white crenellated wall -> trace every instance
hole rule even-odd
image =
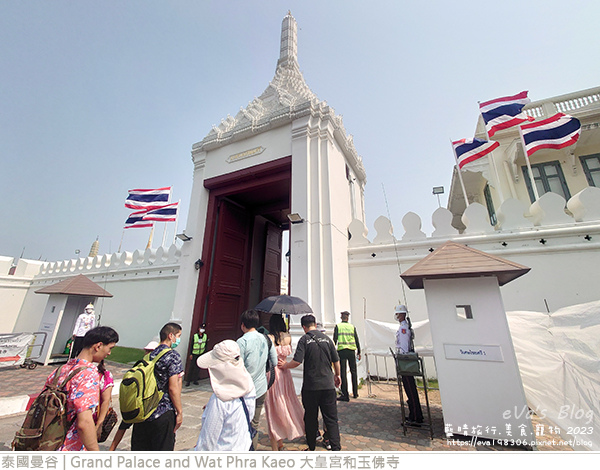
[[[420,216],[409,211],[402,220],[403,234],[395,235],[391,222],[383,216],[375,221],[376,234],[369,241],[367,229],[362,221],[355,219],[349,226],[348,256],[349,278],[339,280],[332,274],[331,284],[338,287],[349,282],[350,301],[353,323],[357,325],[360,337],[364,337],[363,318],[393,322],[393,307],[398,303],[407,303],[413,322],[428,319],[423,291],[404,289],[399,275],[449,239],[533,268],[527,275],[501,288],[506,310],[552,311],[565,306],[598,300],[596,274],[600,260],[600,188],[587,188],[571,198],[566,205],[572,215],[564,213],[565,201],[548,193],[529,209],[516,200],[507,200],[499,210],[497,230],[490,226],[485,208],[478,204],[471,204],[462,217],[467,229],[461,235],[450,224],[449,211],[439,208],[432,216],[433,234],[424,234]],[[20,260],[13,276],[8,274],[13,258],[0,258],[0,300],[3,306],[2,319],[5,331],[34,331],[38,329],[48,296],[33,292],[78,274],[84,274],[113,294],[113,298],[99,299],[95,306],[103,324],[115,327],[121,336],[121,345],[142,347],[157,334],[160,327],[172,318],[179,320],[185,327],[191,320],[191,308],[182,308],[172,317],[172,311],[176,305],[176,290],[182,259],[186,259],[187,269],[193,270],[192,257],[182,258],[181,250],[174,245],[166,249],[162,248],[120,253],[48,263]],[[326,318],[327,327],[332,327],[338,318]]]
[[[20,259],[14,265],[14,258],[8,257],[0,256],[0,333],[7,333],[12,332],[18,317],[33,277],[38,273],[43,262],[39,261]],[[14,273],[10,273],[14,268]]]
[[[27,280],[23,299],[12,331],[37,331],[48,299],[48,295],[35,293],[35,291],[79,274],[83,274],[112,294],[113,298],[99,298],[96,303],[96,315],[100,317],[100,324],[115,328],[120,336],[120,344],[129,347],[143,347],[154,337],[158,335],[160,328],[171,319],[178,276],[181,251],[175,244],[168,248],[159,248],[101,255],[94,257],[75,259],[41,264],[38,275]]]
[[[461,234],[450,225],[452,218],[450,212],[443,208],[436,210],[432,218],[433,234],[424,234],[419,215],[408,212],[401,221],[405,232],[395,236],[389,220],[384,217],[377,218],[374,225],[377,232],[370,242],[366,226],[356,219],[349,226],[351,237],[348,251],[351,301],[354,323],[364,337],[362,318],[389,322],[393,321],[393,307],[399,303],[407,303],[413,322],[428,319],[423,290],[408,290],[399,275],[449,239],[532,268],[529,273],[500,289],[506,310],[554,311],[563,307],[600,299],[597,283],[600,253],[600,188],[588,187],[567,201],[552,193],[547,193],[529,208],[513,198],[505,201],[498,213],[499,224],[495,230],[490,224],[486,209],[480,204],[471,204],[461,218],[467,229]],[[566,213],[565,206],[572,214]]]

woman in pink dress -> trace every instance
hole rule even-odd
[[[295,390],[290,370],[284,370],[275,366],[275,380],[272,386],[267,392],[265,407],[269,434],[272,450],[283,450],[283,439],[292,440],[304,435],[304,411]],[[270,337],[276,350],[279,359],[284,359],[292,353],[291,339],[282,315],[272,314],[269,323]]]

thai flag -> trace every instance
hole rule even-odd
[[[147,211],[143,217],[143,221],[159,221],[163,222],[176,221],[177,217],[178,203],[179,202],[166,205],[158,209],[151,210]]]
[[[530,102],[528,95],[528,91],[524,91],[516,95],[500,98],[479,104],[481,114],[485,123],[488,136],[490,138],[498,131],[515,126],[527,121],[533,121],[534,118],[527,116],[522,110],[524,106]]]
[[[520,126],[520,130],[528,157],[538,150],[545,149],[559,149],[567,147],[576,143],[579,137],[581,130],[581,125],[579,120],[571,116],[562,113],[558,113],[553,116],[544,120]]]
[[[458,165],[460,169],[465,165],[486,155],[491,152],[501,144],[495,141],[486,141],[474,138],[476,139],[462,139],[458,141],[453,141],[452,144]]]
[[[146,215],[148,211],[139,211],[131,213],[127,220],[126,220],[124,228],[126,229],[131,228],[136,228],[153,227],[154,222],[144,220],[144,215]]]
[[[166,188],[150,189],[136,189],[128,191],[129,195],[126,200],[125,207],[136,210],[148,210],[157,209],[169,204],[169,200],[171,189],[171,187],[164,187]]]

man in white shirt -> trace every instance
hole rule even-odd
[[[75,324],[73,332],[73,343],[70,357],[76,357],[81,351],[83,347],[83,338],[85,334],[96,326],[96,319],[94,311],[94,306],[90,303],[85,308],[84,312],[80,314]]]
[[[395,318],[399,323],[399,327],[396,333],[396,347],[398,354],[406,354],[410,352],[414,352],[413,339],[413,332],[406,318],[408,312],[405,305],[399,305],[395,307]],[[419,426],[423,421],[423,417],[418,393],[414,377],[412,376],[401,376],[403,386],[407,394],[407,402],[409,410],[409,415],[407,424],[415,426]]]

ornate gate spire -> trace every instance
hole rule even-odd
[[[277,65],[277,67],[298,67],[297,54],[297,23],[294,17],[292,16],[289,10],[288,13],[282,22],[281,36],[280,55]]]
[[[203,140],[193,145],[192,153],[202,152],[226,145],[233,141],[238,141],[253,135],[264,132],[310,114],[328,117],[339,132],[336,137],[349,159],[349,163],[361,180],[366,178],[362,160],[355,150],[352,137],[347,135],[342,120],[326,102],[319,100],[306,83],[300,69],[297,56],[297,22],[289,10],[282,22],[281,32],[280,53],[274,77],[261,95],[253,99],[246,107],[242,107],[234,117],[230,115],[213,128]]]

